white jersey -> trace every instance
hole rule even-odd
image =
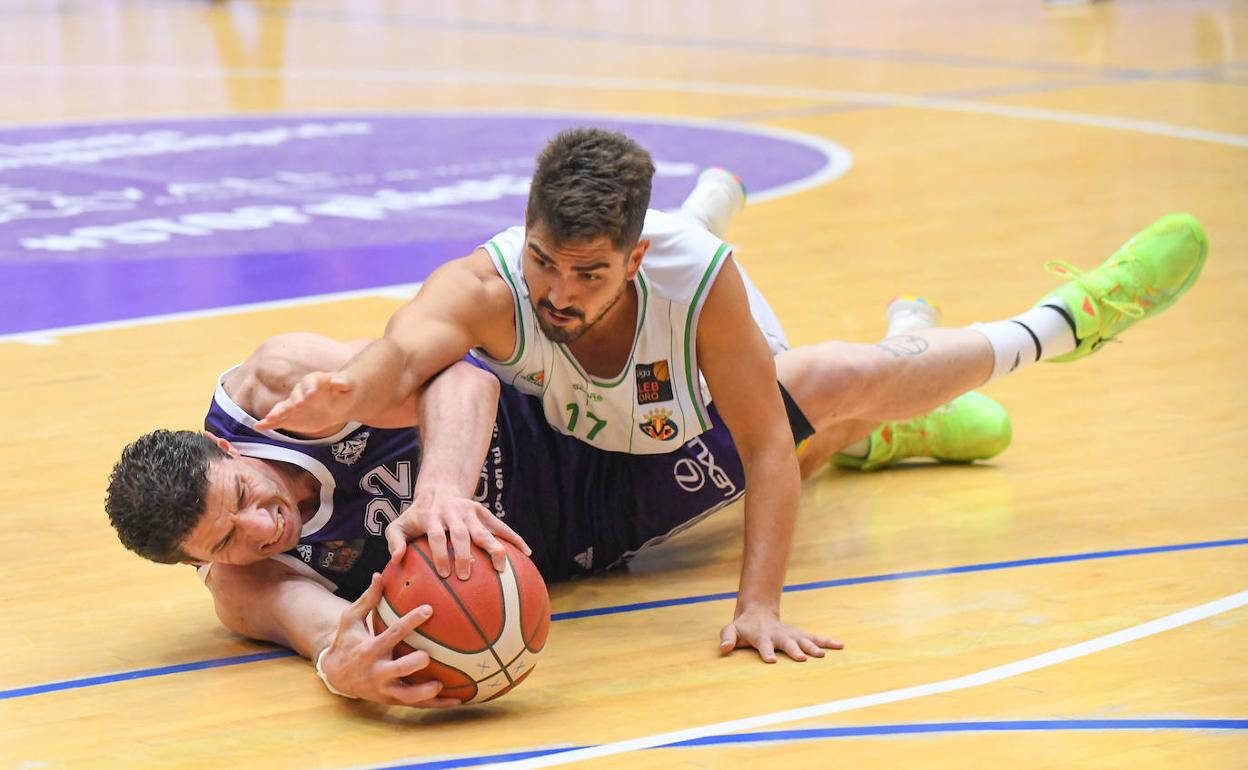
[[[565,345],[546,339],[538,326],[523,273],[524,227],[514,227],[497,235],[484,246],[498,271],[511,288],[515,307],[516,347],[507,360],[495,360],[478,349],[472,354],[517,390],[541,398],[546,418],[554,428],[604,450],[638,454],[667,454],[712,427],[706,406],[711,401],[697,363],[696,336],[698,318],[709,289],[732,249],[702,227],[681,216],[649,210],[641,237],[651,242],[634,283],[638,298],[638,315],[632,351],[622,370],[608,378],[597,378],[587,373]],[[774,354],[789,347],[779,323],[760,293],[742,272],[752,313]]]

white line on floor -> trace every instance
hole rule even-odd
[[[525,770],[557,766],[705,737],[756,729],[768,726],[975,687],[1060,664],[1218,615],[1248,604],[1247,590],[1148,622],[1056,650],[975,673],[947,680],[828,702],[811,706],[658,734],[534,758],[484,766],[492,769]]]

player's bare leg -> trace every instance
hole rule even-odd
[[[820,430],[800,446],[798,452],[799,469],[803,479],[808,479],[822,471],[832,457],[846,448],[865,440],[879,427],[879,423],[870,421],[847,421]]]
[[[824,427],[798,449],[799,466],[804,478],[814,475],[831,459],[840,467],[870,472],[915,457],[962,463],[988,459],[1005,450],[1011,440],[1011,427],[1008,414],[1003,407],[981,394],[969,392],[925,414],[905,420],[876,423],[870,420],[855,420]],[[888,328],[885,339],[937,326],[942,314],[937,306],[919,297],[904,296],[893,299],[887,306]]]
[[[916,329],[873,345],[828,342],[784,352],[776,358],[778,376],[818,431],[849,421],[887,422],[923,414],[986,382],[1039,360],[1072,361],[1085,357],[1138,321],[1166,309],[1196,281],[1206,258],[1207,242],[1200,224],[1187,214],[1165,216],[1135,236],[1097,269],[1085,273],[1064,262],[1049,263],[1051,271],[1072,279],[1044,298],[1036,306],[1013,318],[961,329]]]

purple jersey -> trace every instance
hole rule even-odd
[[[730,436],[718,418],[712,423],[718,427],[693,439],[675,452],[661,455],[630,455],[599,450],[548,426],[540,401],[505,385],[500,394],[497,419],[475,498],[511,526],[532,547],[534,562],[548,581],[606,569],[622,564],[643,547],[657,543],[743,495],[744,474]],[[300,440],[278,432],[256,432],[256,419],[234,403],[221,385],[221,376],[204,424],[209,431],[232,442],[242,455],[295,464],[320,481],[320,507],[303,525],[299,546],[274,558],[350,600],[367,588],[372,573],[383,569],[389,558],[383,529],[411,502],[422,450],[415,429],[380,429],[351,423],[331,437]]]

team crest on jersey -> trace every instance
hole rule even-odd
[[[524,380],[538,387],[543,387],[544,383],[544,370],[538,370],[540,371],[533,372],[523,375]]]
[[[343,573],[348,572],[363,553],[364,539],[349,540],[342,540],[327,541],[318,545],[319,552],[316,562],[319,568],[332,572]]]
[[[639,425],[640,430],[646,435],[656,440],[667,441],[674,439],[678,435],[679,427],[671,418],[671,411],[667,409],[655,408],[643,415],[644,419]]]
[[[348,466],[354,465],[363,455],[370,434],[369,430],[352,437],[331,445],[331,452],[337,461]]]
[[[637,402],[639,405],[672,400],[673,396],[669,365],[667,359],[646,364],[639,364],[635,365],[636,377]]]

